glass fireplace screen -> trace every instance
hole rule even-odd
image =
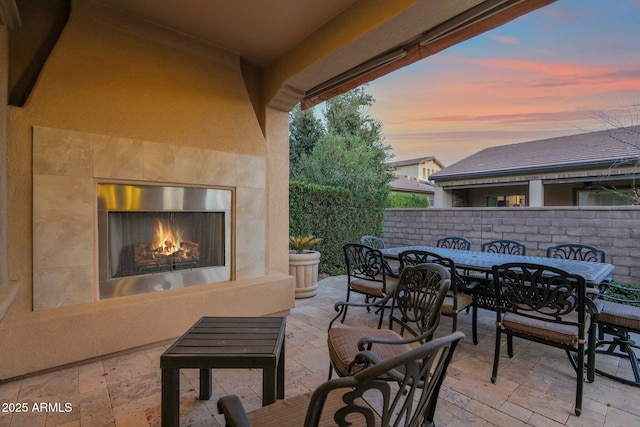
[[[224,213],[220,212],[112,212],[108,213],[109,231],[109,247],[110,255],[109,278],[116,278],[146,274],[224,265],[225,234],[224,229]]]

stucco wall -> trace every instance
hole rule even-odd
[[[618,280],[640,285],[640,209],[632,207],[602,208],[568,208],[514,208],[506,209],[494,208],[422,209],[386,209],[385,214],[383,237],[387,246],[426,245],[435,245],[438,238],[453,235],[464,236],[472,241],[472,250],[479,250],[482,243],[496,239],[512,239],[526,244],[528,255],[545,255],[547,246],[563,243],[579,243],[593,245],[606,251],[606,261],[614,265],[613,277]]]
[[[0,327],[0,380],[179,336],[201,315],[265,315],[285,313],[293,306],[293,281],[287,274],[286,242],[288,225],[287,204],[287,113],[265,110],[264,130],[260,126],[244,82],[239,59],[236,55],[130,19],[94,5],[88,7],[80,2],[75,9],[24,108],[9,107],[7,133],[7,171],[8,277],[22,283],[21,291]],[[108,300],[99,300],[61,308],[33,311],[33,209],[33,127],[42,127],[128,140],[133,144],[143,141],[176,150],[180,149],[228,152],[260,160],[262,173],[256,177],[250,162],[237,172],[237,180],[256,182],[263,190],[259,192],[261,211],[261,233],[253,233],[251,227],[238,228],[235,251],[251,252],[256,248],[266,259],[260,259],[262,274],[258,277]],[[242,223],[242,211],[236,221]]]

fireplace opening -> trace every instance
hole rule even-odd
[[[114,278],[146,274],[224,265],[224,213],[210,212],[109,212],[109,247],[112,263],[110,267],[110,277]]]
[[[222,281],[231,280],[231,190],[185,187],[141,186],[118,184],[98,184],[98,246],[100,298],[109,298]]]

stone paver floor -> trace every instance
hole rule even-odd
[[[515,358],[509,359],[504,350],[497,383],[490,382],[494,343],[494,313],[481,310],[479,317],[479,344],[475,347],[471,341],[471,314],[461,314],[458,324],[468,337],[458,348],[441,391],[436,416],[436,426],[640,426],[640,388],[630,387],[600,376],[591,384],[585,383],[583,413],[579,418],[573,414],[575,382],[573,371],[563,351],[517,339],[514,343]],[[171,342],[167,342],[100,360],[0,384],[0,427],[75,426],[160,426],[160,378],[159,357]],[[333,304],[345,298],[345,277],[331,277],[320,281],[318,295],[297,302],[287,319],[286,368],[286,397],[292,396],[312,390],[327,378],[329,362],[326,347],[326,328],[334,315]],[[217,397],[227,394],[238,394],[249,411],[260,406],[262,377],[260,370],[214,370],[213,398],[209,401],[198,401],[198,370],[181,370],[181,426],[224,426],[224,420],[216,411]],[[375,327],[377,316],[364,310],[351,309],[344,325]],[[616,367],[619,360],[598,356],[599,366]],[[443,317],[438,334],[443,335],[450,331],[451,319]],[[626,369],[627,362],[622,361],[619,369]],[[15,405],[26,403],[26,411],[16,412],[25,408]]]

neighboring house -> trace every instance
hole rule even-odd
[[[389,184],[392,194],[412,194],[428,198],[432,204],[433,203],[435,190],[433,186],[414,178],[401,175],[396,175],[395,179],[390,182]]]
[[[531,206],[597,206],[630,205],[637,201],[637,181],[640,177],[640,126],[628,127],[486,148],[431,176],[436,185],[435,207],[508,207]]]
[[[443,169],[444,165],[433,156],[424,157],[392,162],[388,163],[399,177],[401,175],[411,177],[419,180],[426,181],[430,180],[430,175]]]

